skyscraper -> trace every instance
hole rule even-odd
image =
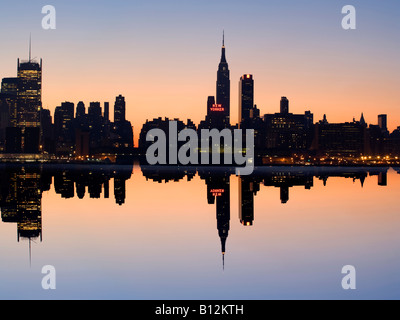
[[[73,153],[75,139],[74,134],[73,122],[74,118],[74,103],[70,102],[63,102],[60,106],[56,107],[54,114],[54,133],[56,140],[56,151],[58,154],[69,155]]]
[[[41,93],[42,89],[42,61],[39,63],[33,60],[25,61],[20,62],[18,58],[18,92],[17,115],[17,126],[23,128],[29,127],[40,128],[40,113],[42,105]]]
[[[84,119],[86,112],[85,104],[81,101],[77,104],[76,111],[76,119],[79,119],[77,120],[82,121]]]
[[[286,115],[289,113],[289,101],[286,97],[282,97],[280,103],[280,113]]]
[[[387,125],[387,115],[385,114],[383,114],[378,116],[378,125],[384,135],[387,136],[389,135],[389,133]]]
[[[126,105],[125,98],[121,95],[119,95],[116,99],[114,109],[114,122],[115,124],[119,124],[125,122],[126,118]]]
[[[88,109],[88,121],[90,133],[90,146],[91,152],[96,149],[100,147],[102,139],[102,126],[103,120],[101,104],[100,102],[91,102]]]
[[[213,96],[209,96],[207,100],[207,115],[208,117],[212,115],[213,112],[213,108],[215,104],[215,97]]]
[[[239,213],[240,223],[245,226],[252,226],[254,221],[254,182],[244,177],[239,177]]]
[[[107,124],[109,121],[109,102],[105,102],[104,105],[104,119]]]
[[[91,102],[88,109],[88,113],[90,124],[94,124],[99,125],[100,123],[100,119],[102,116],[102,111],[100,102]]]
[[[55,132],[56,138],[65,142],[67,141],[72,142],[72,137],[73,131],[72,122],[74,118],[74,103],[70,102],[63,102],[60,107],[56,107],[54,118],[55,118]]]
[[[5,78],[2,80],[1,91],[1,98],[7,103],[9,110],[9,125],[13,127],[17,127],[17,105],[18,95],[19,79],[17,78]]]
[[[239,125],[243,121],[248,120],[251,116],[251,111],[254,106],[254,84],[253,75],[247,74],[241,77],[239,84]]]
[[[224,36],[223,37],[223,42],[221,59],[218,70],[217,75],[217,91],[216,96],[217,104],[222,106],[225,118],[225,126],[230,126],[230,73],[226,57],[225,45]]]

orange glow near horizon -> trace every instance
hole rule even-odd
[[[70,76],[61,77],[57,74],[68,74],[61,65],[45,65],[43,83],[43,107],[50,109],[54,115],[54,109],[64,101],[70,101],[76,104],[83,100],[87,108],[91,101],[110,102],[110,116],[113,120],[113,108],[115,97],[121,94],[125,96],[127,104],[126,117],[134,126],[135,140],[139,134],[143,124],[148,120],[160,117],[179,118],[184,121],[191,118],[197,125],[206,117],[207,97],[215,94],[216,66],[212,65],[193,74],[182,65],[174,71],[176,75],[172,83],[165,75],[171,71],[167,66],[160,74],[151,69],[137,77],[124,76],[132,73],[129,69],[113,75],[114,80],[110,82],[110,69],[101,74],[88,74],[73,80]],[[344,77],[341,71],[337,72],[334,65],[324,67],[319,70],[306,70],[309,64],[300,64],[297,68],[281,72],[278,67],[265,72],[261,67],[255,78],[255,102],[262,114],[279,112],[279,104],[281,96],[287,96],[290,102],[290,112],[302,114],[309,110],[314,114],[314,122],[320,121],[325,113],[330,123],[349,122],[360,119],[363,112],[368,124],[377,124],[379,114],[388,114],[388,127],[391,132],[400,125],[400,114],[398,110],[400,103],[398,93],[396,75],[384,70],[378,75],[367,74],[360,65]],[[230,62],[231,73],[231,119],[232,125],[237,122],[238,94],[237,81],[240,77],[237,70],[244,67]],[[278,65],[286,64],[282,59]],[[318,69],[317,64],[313,69]],[[79,71],[79,66],[74,67]]]

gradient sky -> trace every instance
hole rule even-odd
[[[198,123],[205,117],[207,96],[215,95],[217,66],[219,62],[223,28],[226,34],[227,57],[231,72],[231,111],[232,123],[237,121],[239,77],[245,73],[253,73],[255,80],[255,100],[262,114],[278,112],[280,96],[287,96],[291,103],[291,111],[298,114],[310,109],[318,122],[326,112],[329,122],[351,121],[355,116],[358,120],[363,111],[368,123],[377,123],[377,114],[388,113],[390,130],[400,125],[400,92],[398,88],[400,69],[399,57],[400,53],[400,4],[398,0],[319,1],[314,0],[228,1],[148,1],[57,1],[16,1],[0,4],[0,77],[16,76],[17,58],[28,58],[29,32],[33,38],[33,57],[43,58],[43,106],[53,111],[63,101],[79,102],[110,101],[112,106],[116,96],[122,93],[127,99],[127,118],[134,124],[136,138],[146,119],[163,116],[185,120],[189,118]],[[346,31],[341,28],[342,6],[353,4],[357,10],[357,30]],[[48,31],[41,28],[42,7],[48,4],[55,6],[57,13],[57,29]]]

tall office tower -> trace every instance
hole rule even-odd
[[[109,180],[107,179],[104,183],[104,198],[107,199],[109,198]]]
[[[43,147],[43,151],[50,153],[55,153],[54,136],[53,122],[50,110],[42,108],[41,113],[41,126],[42,130],[41,143]]]
[[[56,107],[54,116],[55,128],[55,134],[57,139],[61,139],[62,141],[66,141],[70,142],[73,141],[73,131],[74,109],[74,104],[70,102],[63,102],[60,107]]]
[[[105,102],[104,105],[104,119],[105,123],[108,123],[109,121],[109,102]]]
[[[221,105],[223,109],[223,113],[225,117],[225,125],[228,126],[230,125],[230,73],[228,65],[226,58],[225,44],[223,35],[223,42],[221,59],[218,70],[217,75],[217,90],[216,95],[217,105]]]
[[[19,79],[17,78],[4,78],[3,80],[2,78],[1,91],[1,97],[7,104],[9,108],[9,126],[14,127],[18,126],[17,125],[17,103],[18,95]]]
[[[381,186],[387,186],[387,172],[380,172],[378,178],[378,185]]]
[[[91,102],[89,107],[88,112],[89,118],[93,119],[94,118],[99,119],[101,116],[102,118],[102,111],[101,107],[100,102]]]
[[[382,133],[387,134],[389,133],[387,125],[387,115],[385,114],[383,114],[378,116],[378,125],[382,132]]]
[[[23,170],[17,174],[16,181],[18,187],[17,188],[16,198],[18,214],[19,219],[17,225],[18,230],[17,234],[19,243],[21,237],[22,238],[30,240],[40,239],[42,242],[42,208],[41,206],[42,192],[40,184],[41,176],[37,169],[31,169],[27,170]]]
[[[239,180],[239,216],[241,224],[245,226],[252,226],[254,221],[254,182],[242,176]]]
[[[289,101],[286,97],[282,97],[280,103],[280,113],[283,114],[287,115],[289,112]]]
[[[213,96],[209,96],[207,100],[207,115],[208,117],[212,115],[213,111],[212,111],[215,104],[215,97]]]
[[[18,93],[17,116],[17,126],[23,128],[31,127],[36,128],[40,128],[40,113],[42,106],[42,100],[41,96],[42,90],[42,59],[39,63],[29,58],[29,61],[21,61],[18,58]]]
[[[116,175],[114,178],[114,193],[115,199],[117,204],[121,206],[125,203],[126,193],[126,179],[123,177],[119,175]]]
[[[119,95],[116,99],[114,109],[114,123],[116,124],[125,122],[126,118],[126,107],[125,98],[121,95]]]
[[[280,199],[282,204],[284,204],[288,203],[289,199],[289,186],[281,186],[280,189]]]
[[[80,120],[84,120],[82,119],[84,118],[86,114],[86,110],[85,105],[81,100],[77,105],[76,110],[76,119]]]
[[[251,115],[251,111],[254,107],[254,84],[253,75],[247,74],[241,77],[239,84],[239,125],[243,121],[250,119]]]
[[[102,133],[102,122],[103,124],[102,110],[100,102],[91,102],[88,111],[88,123],[90,134],[90,146],[91,152],[95,149],[99,147],[100,147],[103,136]]]

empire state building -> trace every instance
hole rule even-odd
[[[225,127],[228,127],[230,124],[230,73],[228,65],[226,58],[225,47],[224,34],[223,37],[223,42],[221,59],[218,70],[217,75],[217,84],[216,101],[217,105],[221,105],[224,111],[224,119]]]

